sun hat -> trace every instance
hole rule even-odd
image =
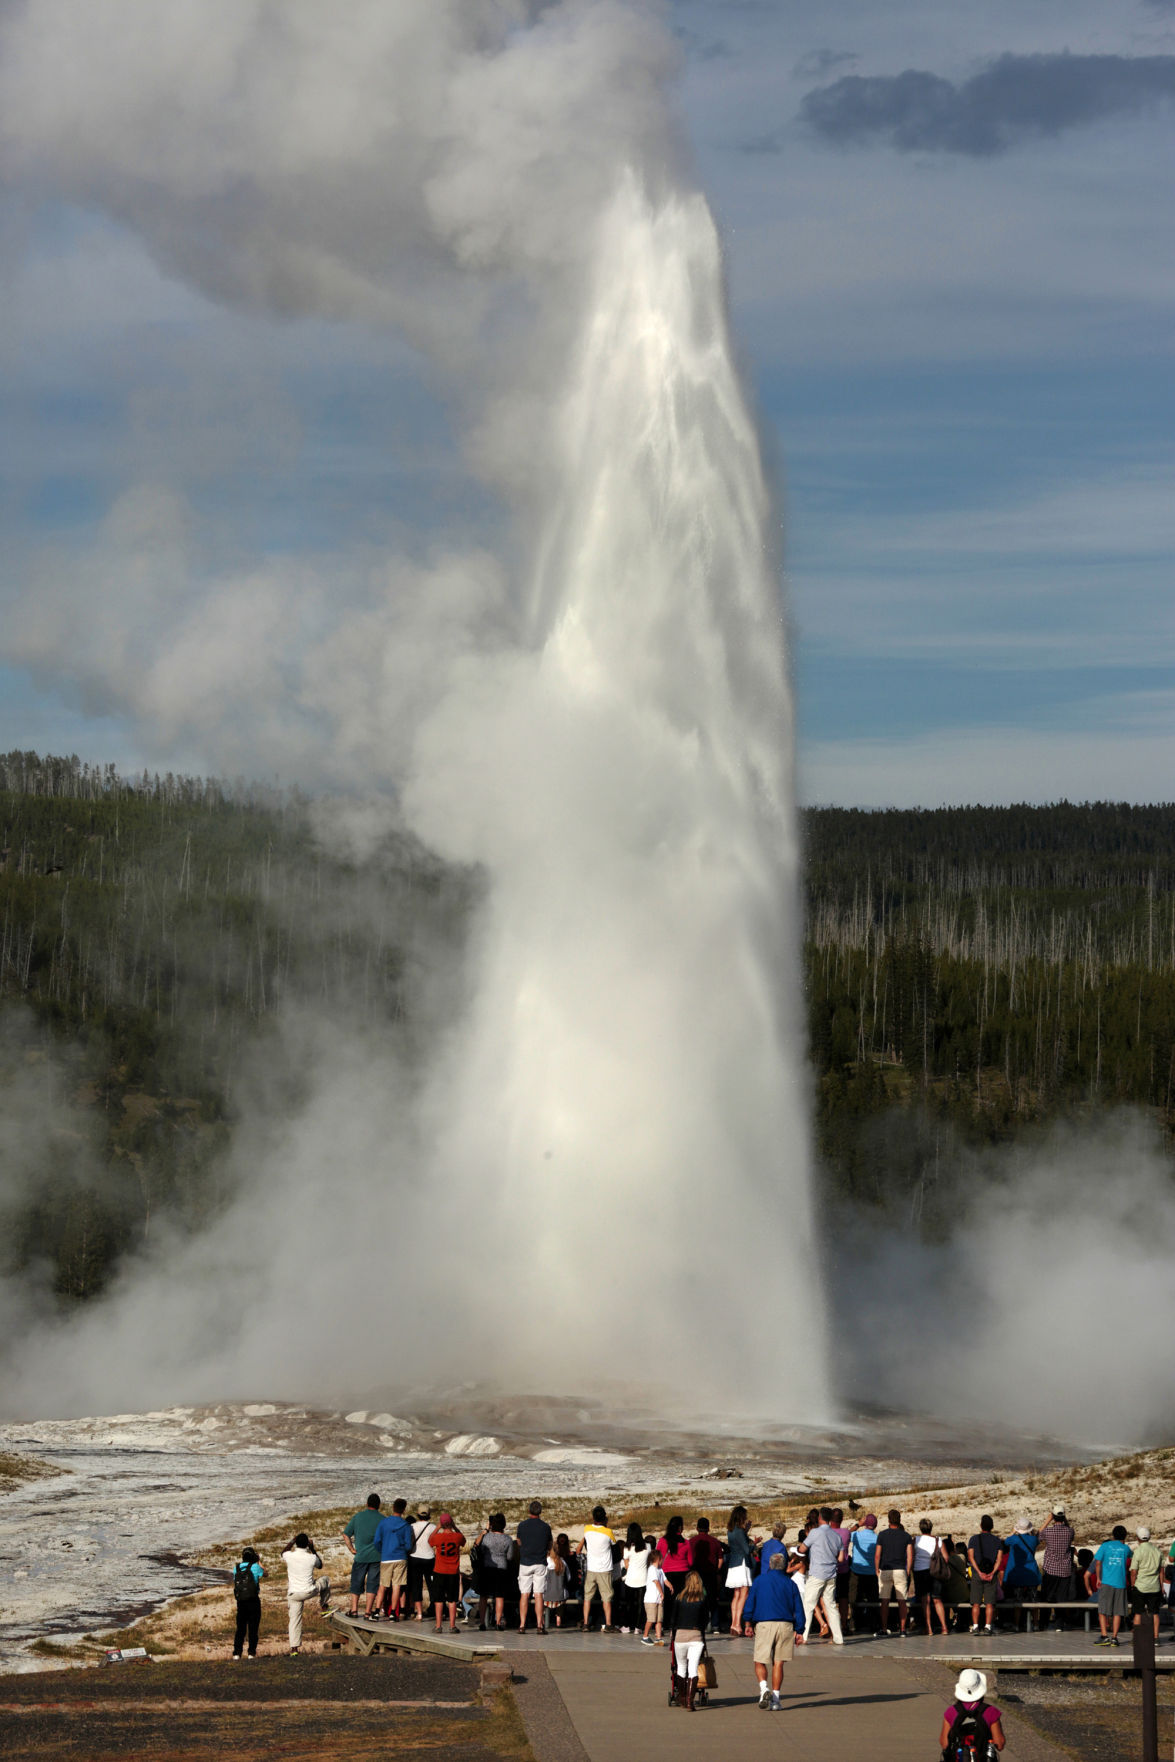
[[[1027,1515],[1023,1515],[1017,1519],[1015,1526],[1015,1533],[1019,1534],[1024,1533],[1031,1533],[1032,1527],[1030,1519]]]
[[[1138,1539],[1142,1541],[1149,1541],[1151,1537],[1151,1532],[1149,1526],[1142,1525],[1137,1528],[1136,1533]]]
[[[955,1698],[962,1702],[976,1702],[984,1698],[987,1692],[987,1679],[984,1673],[973,1668],[962,1671],[955,1685]]]

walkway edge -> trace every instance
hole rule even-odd
[[[517,1654],[511,1660],[516,1666],[525,1665],[525,1674],[515,1673],[511,1686],[527,1736],[537,1762],[591,1762],[575,1729],[562,1695],[542,1652],[536,1650]]]

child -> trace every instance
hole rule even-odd
[[[940,1733],[943,1762],[953,1762],[963,1757],[979,1762],[987,1762],[994,1752],[1003,1751],[1006,1739],[1002,1728],[1000,1709],[986,1702],[987,1678],[980,1670],[965,1669],[955,1685],[955,1700],[945,1711]]]
[[[649,1560],[654,1544],[645,1537],[639,1524],[631,1523],[628,1528],[622,1561],[623,1575],[621,1595],[622,1634],[641,1632],[641,1612],[644,1601]]]
[[[544,1594],[545,1616],[546,1626],[549,1631],[553,1621],[554,1627],[561,1629],[563,1607],[567,1600],[567,1568],[558,1548],[558,1543],[553,1543],[548,1555]]]
[[[641,1638],[641,1644],[662,1646],[664,1642],[662,1635],[664,1602],[668,1587],[668,1580],[656,1552],[650,1552],[644,1595],[645,1628]],[[656,1637],[654,1642],[652,1635],[654,1627]]]

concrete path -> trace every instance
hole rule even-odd
[[[535,1712],[542,1708],[543,1726],[533,1726],[525,1687],[518,1699],[539,1762],[560,1762],[581,1755],[589,1762],[645,1762],[671,1750],[676,1762],[727,1762],[786,1757],[788,1762],[845,1762],[860,1755],[872,1762],[903,1762],[936,1756],[939,1725],[954,1676],[940,1665],[883,1656],[881,1643],[818,1648],[797,1657],[785,1672],[783,1709],[778,1715],[759,1710],[750,1642],[718,1643],[712,1649],[720,1679],[707,1707],[693,1714],[668,1707],[669,1650],[648,1649],[608,1636],[577,1637],[574,1644],[519,1645],[516,1638],[510,1659],[519,1674],[533,1673]],[[1010,1748],[1021,1762],[1072,1762],[1009,1714]],[[563,1724],[548,1692],[544,1701],[538,1691],[550,1678],[568,1716]]]

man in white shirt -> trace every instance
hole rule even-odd
[[[612,1632],[613,1562],[614,1533],[606,1525],[606,1510],[602,1505],[593,1509],[591,1523],[585,1525],[583,1538],[576,1551],[587,1556],[583,1584],[583,1628],[588,1630],[591,1605],[596,1591],[600,1595],[603,1617],[603,1631]]]
[[[305,1532],[299,1532],[282,1553],[282,1559],[286,1566],[288,1581],[287,1591],[290,1656],[298,1654],[302,1635],[304,1604],[314,1598],[318,1599],[320,1612],[326,1612],[330,1605],[330,1581],[324,1576],[315,1582],[314,1571],[322,1568],[322,1560],[311,1540]]]
[[[820,1508],[818,1527],[806,1537],[807,1568],[803,1596],[803,1604],[806,1620],[804,1637],[807,1641],[816,1607],[823,1598],[825,1610],[835,1645],[843,1645],[843,1639],[836,1596],[838,1565],[845,1560],[845,1548],[838,1530],[832,1527],[832,1509]]]

